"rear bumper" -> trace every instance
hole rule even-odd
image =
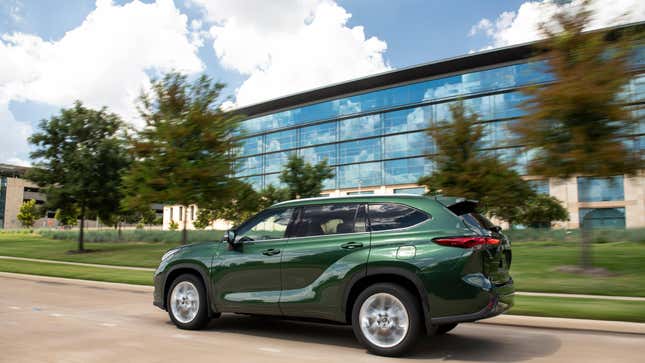
[[[514,286],[512,279],[503,285],[495,286],[489,293],[490,295],[488,304],[482,309],[474,313],[460,315],[431,318],[429,322],[433,325],[437,325],[453,323],[471,322],[496,316],[510,309],[514,303]]]

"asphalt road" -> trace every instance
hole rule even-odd
[[[170,322],[166,313],[152,306],[150,290],[102,284],[43,281],[3,275],[0,279],[0,362],[282,362],[392,362],[400,360],[369,355],[358,345],[349,327],[233,315],[214,320],[205,331],[184,331],[176,329]],[[406,361],[493,362],[642,362],[645,356],[645,337],[641,335],[584,332],[479,324],[463,324],[444,337],[426,337]]]

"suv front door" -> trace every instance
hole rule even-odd
[[[360,273],[367,261],[370,242],[370,235],[366,227],[365,209],[363,204],[337,204],[307,205],[299,208],[291,236],[282,249],[282,293],[280,299],[280,307],[283,315],[337,319],[344,289],[343,280],[349,274]]]
[[[240,242],[238,247],[232,249],[227,242],[222,242],[218,255],[214,258],[211,270],[215,303],[218,311],[279,315],[280,311],[278,303],[281,290],[281,276],[280,265],[282,252],[293,215],[294,208],[270,209],[260,213],[239,227],[236,231],[236,241]]]

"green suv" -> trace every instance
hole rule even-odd
[[[421,334],[444,334],[461,322],[470,322],[499,314],[513,306],[514,286],[509,274],[511,259],[510,243],[490,221],[475,212],[476,203],[472,201],[448,202],[439,199],[411,195],[365,196],[302,199],[279,203],[261,212],[236,228],[226,232],[221,242],[199,243],[170,250],[163,256],[154,278],[154,304],[168,311],[171,320],[181,329],[200,329],[223,312],[320,319],[351,325],[357,338],[371,353],[393,356],[407,352]]]

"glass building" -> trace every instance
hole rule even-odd
[[[461,100],[470,112],[477,112],[486,132],[478,144],[480,148],[505,160],[514,161],[516,170],[525,177],[536,192],[553,196],[562,201],[569,211],[570,220],[558,226],[569,228],[584,226],[603,228],[645,227],[645,178],[621,176],[606,179],[581,176],[563,180],[526,175],[527,164],[532,156],[523,150],[509,127],[519,121],[524,112],[520,106],[527,97],[522,91],[525,87],[553,82],[543,61],[536,59],[531,45],[526,44],[473,54],[402,69],[320,88],[237,109],[245,116],[236,176],[260,190],[269,185],[280,186],[279,175],[290,154],[297,154],[312,164],[326,159],[334,168],[335,177],[325,182],[323,196],[365,194],[424,193],[425,189],[416,185],[418,178],[432,173],[434,168],[432,157],[437,150],[427,130],[436,122],[450,119],[449,105]],[[645,117],[645,46],[634,46],[633,77],[621,96],[624,103],[638,116]],[[639,125],[622,140],[634,152],[643,155],[645,148],[645,123],[642,119]],[[170,211],[164,210],[164,227],[168,225]],[[173,205],[164,209],[179,208]]]
[[[260,190],[269,185],[280,186],[279,175],[290,154],[298,154],[312,164],[326,159],[334,168],[335,177],[325,182],[323,196],[350,195],[360,193],[423,193],[424,189],[415,185],[418,178],[432,173],[434,165],[431,157],[437,150],[427,131],[436,121],[450,120],[450,105],[462,99],[469,111],[478,114],[485,131],[479,147],[505,160],[513,160],[517,171],[524,176],[531,156],[521,148],[509,127],[519,121],[524,112],[519,105],[528,98],[521,89],[553,81],[542,61],[533,59],[530,45],[520,45],[436,62],[389,72],[288,96],[239,109],[247,118],[243,123],[243,135],[236,176]],[[571,226],[577,227],[588,214],[594,225],[632,225],[645,226],[645,217],[625,223],[631,213],[645,214],[642,189],[638,196],[631,195],[625,190],[642,184],[642,178],[626,178],[618,176],[607,180],[581,177],[567,182],[567,191],[561,191],[563,183],[534,176],[527,176],[536,192],[555,196],[570,206]],[[622,95],[625,103],[642,115],[645,98],[645,49],[635,46],[634,76]],[[635,152],[642,153],[645,148],[645,123],[641,120],[640,126],[623,140]],[[626,201],[635,198],[639,209],[630,212]],[[571,189],[577,190],[576,200],[572,199]]]

